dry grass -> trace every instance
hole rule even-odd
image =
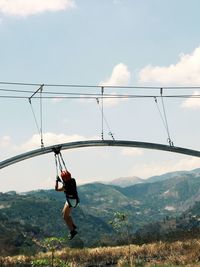
[[[135,245],[116,247],[104,247],[89,249],[73,249],[67,248],[61,251],[57,251],[54,258],[59,259],[59,262],[65,263],[65,266],[74,267],[81,267],[114,266],[118,267],[139,266],[151,267],[160,266],[166,267],[181,266],[185,266],[189,267],[194,266],[200,266],[200,240],[195,239],[182,242],[179,241],[171,243],[159,242],[150,244],[146,244],[139,246]],[[1,258],[0,266],[31,266],[31,261],[51,258],[51,253],[41,253],[33,257],[18,256]],[[54,266],[61,266],[56,260]]]

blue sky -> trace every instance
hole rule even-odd
[[[199,13],[200,3],[196,0],[189,1],[127,0],[73,0],[0,0],[0,81],[46,84],[76,84],[99,85],[140,86],[200,86],[200,51],[199,28],[200,20]],[[200,166],[199,159],[165,152],[136,149],[108,148],[104,147],[62,151],[68,167],[79,184],[97,181],[107,181],[120,177],[137,176],[144,178],[172,171],[191,170]],[[97,103],[93,100],[45,100],[43,102],[43,125],[44,145],[49,145],[76,140],[101,139],[101,117]],[[153,99],[111,100],[104,102],[105,116],[116,139],[142,141],[167,144],[167,135]],[[0,98],[0,113],[1,125],[0,136],[1,160],[40,147],[40,139],[28,101],[24,99],[12,99]],[[0,170],[0,191],[25,191],[40,188],[52,188],[54,184],[55,172],[54,158],[53,154],[24,161]],[[165,103],[171,138],[175,145],[199,150],[199,117],[200,101],[196,99],[174,99],[165,99]],[[25,89],[36,91],[38,86],[24,87],[9,85],[7,89]],[[34,110],[39,119],[39,100],[33,99]],[[80,94],[84,92],[99,92],[98,89],[75,89]],[[198,89],[181,90],[181,93],[198,94]],[[122,91],[128,93],[145,93],[147,91],[132,89]],[[114,88],[105,91],[114,94],[123,92]],[[61,88],[44,87],[45,91],[52,90],[59,92]],[[110,137],[105,126],[105,139]],[[174,95],[179,91],[173,90]],[[2,84],[0,88],[6,88]]]

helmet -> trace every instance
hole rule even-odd
[[[69,171],[68,173],[67,169],[66,171],[62,171],[61,173],[61,177],[63,180],[63,178],[67,180],[71,179],[71,175]]]

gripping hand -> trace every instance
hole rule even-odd
[[[62,182],[59,176],[56,177],[56,182]]]

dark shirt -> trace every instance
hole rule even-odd
[[[74,178],[71,178],[71,179],[64,183],[63,186],[65,191],[64,192],[66,196],[66,198],[71,198],[78,199],[78,194],[77,189],[76,182]]]

